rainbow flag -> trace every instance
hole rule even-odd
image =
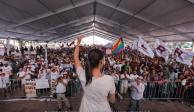
[[[120,38],[120,39],[116,41],[117,42],[113,45],[112,49],[112,53],[115,55],[119,54],[124,48],[124,43],[122,38]]]

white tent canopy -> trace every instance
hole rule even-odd
[[[113,40],[121,36],[123,37],[125,41],[129,41],[130,42],[136,39],[140,36],[143,36],[145,40],[150,42],[155,41],[155,38],[158,38],[164,41],[193,41],[194,37],[194,7],[193,0],[0,0],[0,37],[5,38],[10,37],[10,38],[30,40],[51,41],[66,41],[71,40],[80,35],[90,36],[91,35],[95,35]]]

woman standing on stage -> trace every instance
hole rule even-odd
[[[79,111],[82,112],[111,112],[111,107],[110,109],[109,101],[112,103],[116,102],[115,101],[115,88],[114,81],[112,77],[108,75],[105,75],[102,73],[103,67],[105,64],[105,58],[103,52],[97,49],[92,49],[88,54],[85,70],[82,67],[79,60],[79,46],[81,42],[81,37],[79,37],[75,48],[74,55],[74,59],[75,63],[76,71],[81,82],[84,92],[83,99],[82,97],[81,105]]]

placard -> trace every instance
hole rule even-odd
[[[49,88],[49,84],[48,79],[37,79],[36,82],[36,89],[40,89]]]
[[[36,97],[36,81],[31,79],[26,79],[25,85],[25,89],[26,97]]]

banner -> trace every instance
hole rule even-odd
[[[182,49],[177,47],[174,52],[174,56],[177,62],[179,62],[190,66],[191,64],[192,66],[192,62],[191,62],[193,58],[194,54],[194,52],[188,51]]]
[[[158,39],[156,39],[155,46],[155,50],[156,54],[160,57],[163,57],[165,59],[166,63],[168,59],[170,54],[170,51],[166,46],[164,42]]]
[[[49,84],[48,79],[37,79],[36,82],[36,89],[40,89],[49,88]]]
[[[36,97],[36,81],[31,79],[26,79],[25,86],[25,91],[26,97]]]
[[[139,38],[137,44],[137,50],[147,56],[153,58],[154,56],[154,54],[152,50],[146,42],[141,38]]]

